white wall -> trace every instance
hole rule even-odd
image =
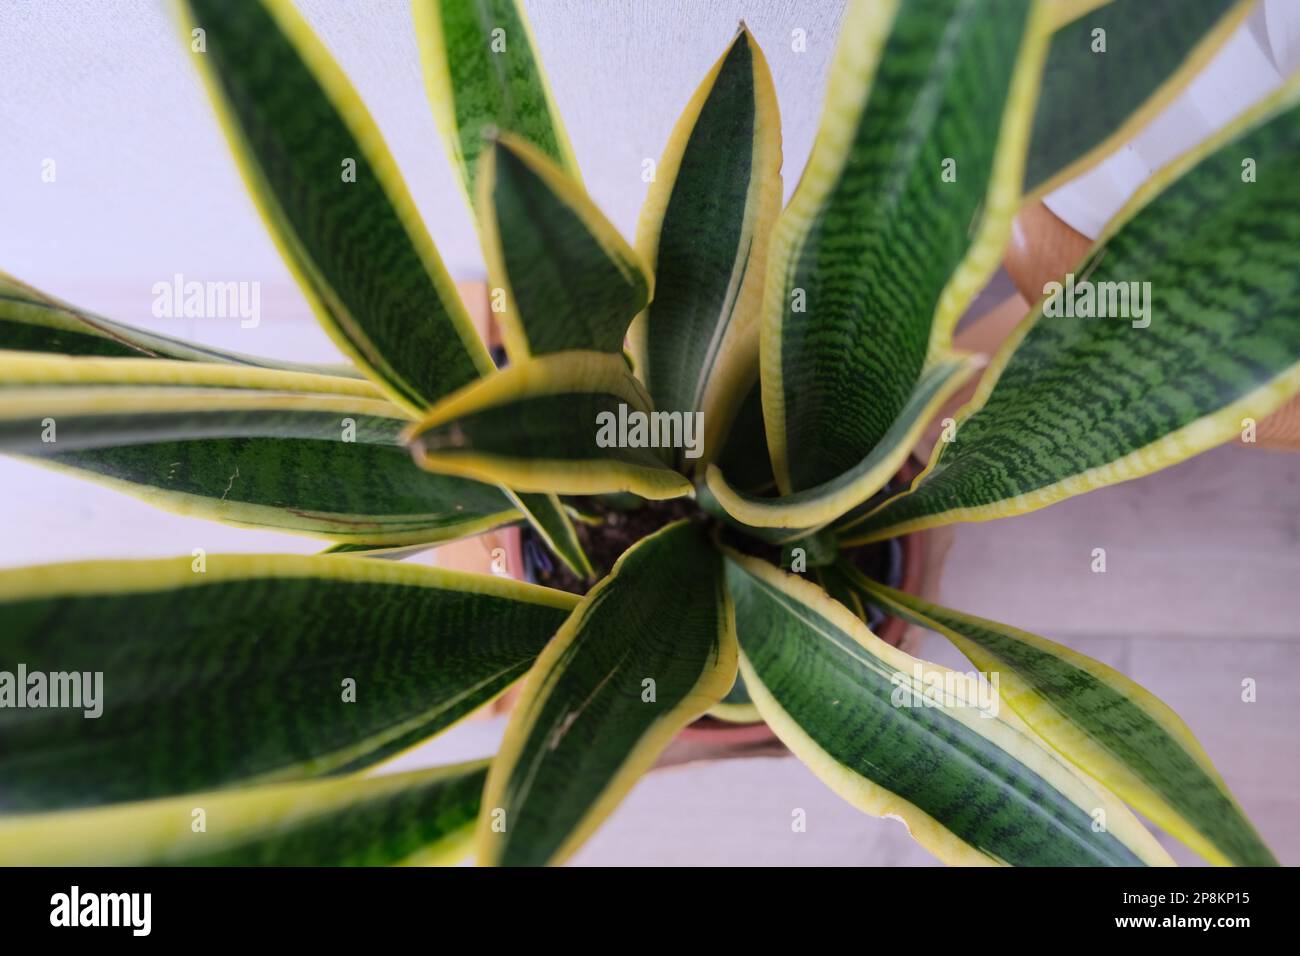
[[[261,281],[264,317],[298,319],[305,310],[239,179],[184,46],[162,0],[5,0],[0,6],[0,119],[6,142],[0,152],[0,268],[47,291],[127,321],[150,325],[151,285],[180,271],[189,278]],[[590,192],[624,234],[631,237],[646,187],[640,178],[642,159],[658,157],[672,125],[695,86],[730,40],[742,15],[768,52],[785,120],[788,189],[804,164],[820,109],[825,72],[843,5],[842,0],[533,0],[526,5]],[[461,279],[482,275],[482,264],[468,213],[444,155],[425,95],[407,0],[298,0],[299,7],[354,81],[388,141],[450,270]],[[229,342],[229,328],[176,326],[169,330],[249,351],[271,353],[285,345],[274,329],[247,330]],[[331,347],[315,329],[304,329],[288,343],[303,359],[331,355]],[[806,30],[807,52],[791,51],[791,30]],[[49,185],[40,176],[44,159],[55,159],[57,180]]]

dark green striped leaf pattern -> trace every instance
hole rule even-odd
[[[433,542],[408,545],[383,545],[348,543],[336,544],[322,550],[321,555],[348,555],[389,560],[402,560],[431,549],[435,546]]]
[[[1125,140],[1125,130],[1143,125],[1199,69],[1251,7],[1251,0],[1114,0],[1061,27],[1052,37],[1037,107],[1025,173],[1025,193],[1039,196],[1083,171]]]
[[[813,529],[786,529],[759,527],[748,525],[731,515],[719,501],[707,483],[702,483],[695,488],[696,502],[702,511],[748,538],[759,540],[772,545],[782,545],[797,539]]]
[[[332,396],[301,400],[296,396],[248,390],[170,388],[106,389],[92,387],[75,389],[23,388],[19,390],[0,390],[0,450],[28,454],[126,446],[172,440],[196,440],[237,437],[272,437],[342,442],[347,421],[355,424],[355,440],[361,444],[397,446],[402,429],[410,423],[404,416],[382,414],[382,405],[397,413],[396,406],[369,400]],[[357,411],[364,407],[381,414],[367,414]]]
[[[847,577],[840,566],[833,564],[829,566],[817,568],[815,578],[819,586],[832,598],[865,623],[869,623],[867,610],[857,592],[851,585]]]
[[[577,600],[567,594],[496,578],[344,556],[201,555],[160,561],[90,562],[0,571],[0,669],[9,673],[95,675],[80,707],[0,708],[0,808],[28,812],[150,798],[219,787],[359,769],[417,743],[488,701],[525,673]],[[34,701],[31,677],[22,691]]]
[[[488,128],[515,133],[562,167],[573,179],[578,180],[578,169],[560,119],[549,92],[525,14],[516,0],[413,0],[415,23],[429,96],[445,142],[472,198],[475,194],[476,163]]]
[[[392,403],[359,395],[308,391],[331,381],[368,394],[370,385],[353,380],[161,360],[66,358],[23,354],[0,358],[0,450],[89,477],[166,509],[195,516],[373,544],[441,541],[476,533],[520,517],[513,504],[496,487],[457,477],[429,474],[416,467],[401,444],[401,433],[411,422]]]
[[[1286,107],[1271,120],[1225,143],[1126,220],[1115,223],[1076,273],[1113,314],[1122,294],[1134,295],[1124,316],[1099,318],[1039,317],[1017,343],[1009,343],[984,405],[958,425],[955,442],[940,445],[937,459],[912,492],[893,498],[844,535],[853,540],[886,536],[909,528],[1022,513],[1070,496],[1153,472],[1241,434],[1244,419],[1261,419],[1300,388],[1300,181],[1294,174],[1300,149],[1300,81],[1281,94]],[[1243,182],[1245,162],[1253,164],[1255,181]],[[1137,317],[1133,307],[1144,297],[1145,317]]]
[[[508,135],[494,139],[484,154],[477,210],[489,267],[490,285],[505,291],[505,312],[497,313],[507,351],[516,362],[533,356],[576,349],[621,353],[629,322],[648,303],[652,281],[642,262],[581,189],[563,171],[528,143]]]
[[[426,472],[415,466],[404,448],[324,440],[245,437],[164,442],[77,451],[48,451],[49,445],[34,451],[30,460],[76,473],[170,511],[252,527],[287,531],[368,545],[446,542],[519,520],[520,514],[495,486],[466,479]]]
[[[750,494],[769,493],[776,488],[765,432],[760,384],[756,381],[747,392],[729,429],[721,454],[717,460],[718,467],[736,489]]]
[[[887,646],[815,586],[748,557],[727,561],[727,582],[734,602],[744,681],[762,716],[805,763],[841,796],[875,816],[896,815],[905,821],[913,837],[948,863],[999,862],[1015,865],[1136,865],[1168,862],[1167,856],[1124,807],[1093,787],[1039,741],[967,698],[936,695],[922,699],[924,684],[912,672],[913,667],[938,674],[944,671]],[[1099,831],[1094,825],[1094,811],[1104,809],[1108,827]]]
[[[662,410],[703,413],[707,436],[705,458],[714,457],[756,371],[758,358],[758,322],[769,237],[782,201],[780,116],[767,63],[753,36],[744,26],[694,94],[674,129],[661,158],[638,227],[637,247],[655,272],[655,298],[634,326],[633,345],[639,375]]]
[[[265,368],[328,374],[351,378],[361,377],[355,369],[347,365],[311,365],[283,362],[232,352],[147,331],[112,321],[50,296],[0,271],[0,349],[76,355],[138,358],[147,357],[215,363],[227,363]]]
[[[472,763],[369,778],[348,777],[194,794],[186,797],[100,808],[88,811],[0,817],[0,865],[307,866],[448,864],[462,856],[472,835],[486,772],[486,760]],[[203,811],[203,829],[195,830],[195,810]]]
[[[717,703],[733,685],[736,671],[735,639],[722,574],[722,561],[698,525],[681,521],[640,542],[620,558],[610,575],[588,594],[529,675],[487,782],[479,828],[479,862],[507,865],[538,865],[561,862],[600,824],[681,728]],[[504,829],[492,824],[504,818]]]
[[[761,720],[745,687],[743,678],[738,672],[731,688],[710,712],[710,716],[716,716],[731,723],[755,723]]]
[[[1000,673],[1002,697],[1050,744],[1145,815],[1217,863],[1259,866],[1277,863],[1184,722],[1154,696],[1112,668],[1038,636],[994,622],[940,607],[857,576],[869,597],[887,609],[949,638],[982,671]]]
[[[940,347],[966,303],[996,266],[1019,192],[1019,165],[998,163],[999,146],[1016,154],[1025,148],[1016,132],[1000,138],[1005,112],[1016,115],[1031,108],[1019,83],[1032,85],[1040,44],[1029,0],[1004,0],[993,4],[955,0],[912,0],[894,5],[860,6],[845,20],[821,132],[799,189],[777,224],[762,344],[764,404],[775,459],[782,492],[811,489],[853,468],[880,443],[908,401],[938,335]],[[880,18],[896,6],[866,95],[861,92]],[[998,176],[1015,172],[1010,206]],[[964,263],[971,274],[956,282]]]
[[[206,30],[206,53],[193,53],[254,195],[281,249],[328,332],[351,357],[406,408],[418,410],[493,368],[374,124],[347,79],[287,0],[258,0],[233,4],[215,0],[180,0],[187,24]]]
[[[720,506],[736,520],[757,528],[787,529],[785,537],[793,530],[798,533],[819,528],[850,512],[882,488],[897,471],[920,431],[949,396],[969,378],[976,361],[973,356],[954,355],[928,364],[917,381],[907,402],[881,440],[856,466],[813,488],[773,497],[736,492],[727,482],[720,468],[711,465],[706,473],[706,483]]]
[[[592,579],[594,571],[577,535],[574,526],[559,497],[553,494],[532,494],[511,492],[507,490],[506,494],[553,553],[580,579]]]
[[[621,356],[592,352],[566,352],[534,359],[507,368],[439,404],[407,433],[417,461],[428,470],[498,483],[516,491],[583,495],[628,491],[654,500],[690,494],[691,483],[665,463],[671,452],[663,438],[657,448],[649,445],[652,406],[643,388],[629,373]],[[642,423],[641,432],[633,434],[634,420]]]

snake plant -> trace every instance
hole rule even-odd
[[[1019,207],[1103,157],[1164,105],[1244,18],[1239,0],[859,0],[845,10],[812,156],[784,207],[779,103],[762,49],[743,23],[685,105],[660,157],[646,161],[648,193],[634,241],[625,240],[588,197],[522,9],[512,0],[414,0],[414,21],[433,115],[476,217],[506,355],[497,366],[477,335],[375,125],[345,75],[287,0],[176,0],[181,43],[200,74],[259,211],[319,320],[352,365],[316,368],[231,353],[111,322],[4,276],[0,293],[0,443],[4,451],[193,516],[323,538],[319,556],[210,555],[184,544],[180,559],[75,562],[0,572],[0,862],[317,864],[422,862],[557,863],[571,856],[682,729],[703,715],[763,722],[835,792],[870,815],[898,817],[925,848],[950,863],[1129,865],[1171,863],[1137,812],[1218,865],[1275,862],[1186,724],[1125,675],[1043,637],[932,604],[864,573],[861,556],[890,539],[946,524],[1011,516],[1155,471],[1230,439],[1300,390],[1300,81],[1295,80],[1143,186],[1073,272],[1092,284],[1150,282],[1149,322],[1032,314],[995,357],[922,474],[905,489],[890,484],[929,422],[984,361],[953,347],[954,325],[998,265]],[[573,591],[399,562],[404,554],[513,523],[528,526],[582,584]],[[502,745],[492,761],[389,774],[374,771],[523,682]],[[946,636],[1000,689],[996,699],[873,635],[872,608]],[[584,547],[615,495],[640,537],[605,568]],[[54,680],[101,674],[100,716],[55,706]],[[699,421],[695,452],[680,439]]]

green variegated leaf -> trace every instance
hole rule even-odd
[[[163,508],[188,515],[368,544],[426,544],[474,534],[520,518],[513,504],[495,487],[460,478],[426,473],[412,463],[399,438],[411,421],[396,405],[375,396],[373,385],[361,380],[236,366],[151,359],[74,358],[26,353],[0,354],[0,451],[88,478]]]
[[[605,519],[599,512],[591,507],[591,503],[587,498],[566,496],[560,500],[566,514],[572,521],[589,526],[597,526],[603,524]],[[623,494],[617,494],[609,496],[604,496],[605,499],[626,497],[635,501],[640,501],[635,496]]]
[[[1100,3],[1088,0],[1085,12],[1059,27],[1052,37],[1033,126],[1025,172],[1025,193],[1033,201],[1085,171],[1125,142],[1163,110],[1206,65],[1254,6],[1253,0],[1112,0]],[[1078,5],[1066,2],[1061,5],[1067,11]]]
[[[666,449],[637,443],[651,440],[647,425],[640,439],[619,425],[635,414],[650,423],[651,403],[640,383],[632,377],[620,356],[594,352],[569,352],[546,356],[504,369],[444,400],[407,433],[418,463],[432,471],[494,482],[518,491],[585,495],[627,490],[650,500],[689,495],[692,485],[665,463]]]
[[[35,353],[0,353],[0,449],[21,452],[77,450],[189,438],[280,437],[342,440],[345,420],[354,422],[357,441],[394,445],[410,418],[395,404],[376,396],[368,382],[321,375],[207,363],[144,359],[65,357]]]
[[[829,566],[817,568],[815,576],[818,584],[830,597],[842,605],[861,621],[868,624],[868,614],[857,591],[851,584],[839,566]]]
[[[514,133],[555,162],[575,181],[580,181],[577,164],[538,58],[527,18],[517,0],[413,0],[413,11],[428,95],[445,144],[471,198],[476,194],[477,159],[484,144],[484,134],[492,129]]]
[[[552,552],[580,579],[589,580],[596,575],[582,547],[570,518],[557,495],[537,493],[519,493],[503,489],[514,505],[523,515]]]
[[[854,615],[814,585],[753,558],[732,554],[727,563],[727,581],[735,608],[743,681],[763,718],[790,749],[838,794],[870,815],[902,819],[914,839],[945,862],[962,864],[1063,865],[1169,865],[1172,860],[1125,806],[1104,789],[1076,771],[993,699],[982,702],[966,682],[950,679],[947,669],[914,658],[878,640]],[[1093,827],[1097,813],[1104,813],[1105,828]]]
[[[801,571],[825,567],[834,563],[839,554],[838,543],[835,533],[830,529],[822,529],[814,533],[802,536],[783,545],[780,560],[781,565],[796,571]]]
[[[813,530],[808,528],[790,529],[767,528],[748,525],[731,515],[720,503],[707,483],[703,483],[695,487],[695,495],[698,505],[702,511],[749,538],[753,538],[771,545],[783,545],[797,540]]]
[[[239,365],[358,378],[359,373],[349,365],[307,365],[277,361],[223,350],[154,333],[111,321],[48,295],[0,271],[0,349],[78,355],[137,358],[146,357]],[[376,398],[382,393],[373,388]]]
[[[1000,695],[1043,739],[1162,828],[1216,864],[1276,865],[1277,861],[1260,838],[1190,729],[1172,710],[1139,685],[1108,666],[1041,637],[1001,624],[940,607],[871,581],[847,569],[866,597],[889,611],[945,636],[982,671],[1000,675]]]
[[[719,555],[698,525],[680,521],[639,542],[619,559],[611,573],[585,597],[530,672],[487,780],[478,832],[478,861],[502,865],[543,865],[563,862],[603,821],[670,740],[685,725],[719,702],[732,686],[736,672],[735,633]],[[505,827],[494,826],[504,813]]]
[[[504,294],[504,311],[496,312],[507,353],[515,363],[532,356],[579,349],[621,353],[629,322],[648,302],[654,282],[641,260],[578,185],[541,152],[519,137],[504,134],[494,139],[481,156],[476,207],[493,294]]]
[[[405,408],[419,410],[493,368],[377,128],[351,84],[289,0],[253,0],[234,4],[218,0],[175,0],[188,46],[191,27],[205,30],[206,52],[192,54],[253,196],[279,248],[325,328],[339,347]]]
[[[341,543],[333,545],[321,551],[320,555],[346,555],[399,561],[431,549],[437,546],[438,542],[423,542],[410,545],[380,545],[360,543]]]
[[[860,501],[874,492],[904,460],[925,422],[889,448],[880,448],[928,369],[949,359],[952,328],[968,302],[997,267],[1020,197],[1024,152],[1047,35],[1045,8],[1029,0],[1001,0],[993,4],[964,0],[856,0],[846,12],[818,135],[798,189],[776,225],[768,274],[761,339],[764,417],[778,485],[783,495],[815,488],[857,467],[871,453],[886,458],[876,487],[862,486]]]
[[[469,847],[486,772],[486,761],[366,778],[356,776],[278,784],[82,810],[0,817],[0,866],[94,866],[98,865],[199,866],[451,865],[464,856]],[[204,830],[195,830],[196,811],[202,811]]]
[[[173,513],[238,525],[374,546],[416,545],[418,549],[477,534],[520,520],[520,514],[494,485],[425,472],[413,465],[406,449],[365,443],[343,444],[334,440],[292,440],[267,437],[170,441],[81,451],[36,451],[25,460],[92,481]]]
[[[1299,75],[1274,97],[1145,184],[1114,220],[1076,271],[1079,284],[1072,296],[1061,284],[999,351],[970,405],[960,414],[954,442],[942,443],[911,491],[892,498],[842,533],[847,541],[857,543],[957,521],[985,520],[1032,511],[1068,497],[1154,472],[1238,436],[1251,420],[1260,420],[1300,390],[1300,183],[1294,172],[1300,157],[1300,81]],[[1105,307],[1108,317],[1078,317],[1074,305],[1086,296]]]
[[[775,491],[775,480],[768,451],[763,416],[760,384],[756,379],[749,389],[728,432],[717,466],[735,488],[743,492],[754,494],[771,493]]]
[[[715,718],[726,723],[743,724],[762,723],[762,718],[752,701],[744,684],[743,677],[738,673],[730,691],[715,705],[708,710],[707,716]]]
[[[71,674],[72,707],[18,708],[14,699],[0,708],[0,809],[29,811],[152,798],[245,783],[263,783],[355,769],[375,763],[427,738],[496,696],[522,675],[577,602],[571,595],[503,579],[344,556],[201,555],[157,561],[97,561],[0,571],[0,670],[15,675],[6,692],[34,702],[32,675]],[[44,693],[55,693],[52,676]]]
[[[732,489],[719,466],[709,465],[705,481],[721,507],[739,522],[755,527],[796,530],[801,533],[820,527],[851,510],[885,485],[901,466],[897,450],[911,448],[920,432],[946,402],[970,377],[981,362],[977,357],[953,354],[931,364],[923,371],[906,403],[880,441],[857,465],[834,478],[806,490],[769,498]]]
[[[704,462],[715,457],[756,374],[758,358],[758,319],[769,238],[782,200],[780,116],[774,86],[762,51],[743,23],[735,39],[701,83],[676,124],[656,170],[638,225],[637,247],[655,273],[655,297],[633,326],[632,344],[638,374],[661,409],[704,414]]]

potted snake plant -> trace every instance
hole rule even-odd
[[[0,863],[421,863],[557,864],[584,842],[677,733],[704,715],[739,708],[761,720],[833,790],[870,815],[899,817],[923,846],[948,863],[1160,865],[1171,861],[1136,812],[1218,864],[1270,864],[1275,860],[1184,722],[1128,677],[1045,637],[936,605],[880,579],[891,542],[929,528],[1018,514],[1157,470],[1228,440],[1299,391],[1300,84],[1296,81],[1153,178],[1073,269],[1082,283],[1149,283],[1148,322],[1037,309],[1000,351],[914,481],[890,486],[933,414],[985,361],[952,347],[953,325],[1001,259],[1016,211],[1120,142],[1241,21],[1246,3],[860,0],[846,9],[812,156],[783,208],[779,108],[761,46],[743,24],[698,85],[658,160],[634,242],[625,241],[587,195],[520,7],[510,0],[414,0],[414,18],[434,114],[477,217],[507,360],[499,368],[480,342],[372,120],[340,69],[288,0],[177,0],[181,33],[268,229],[349,367],[306,367],[221,351],[102,319],[7,277],[0,294],[0,438],[4,451],[195,516],[322,537],[320,556],[220,555],[189,547],[175,560],[82,562],[0,571]],[[379,559],[508,525],[523,525],[580,584],[570,590]],[[523,681],[500,750],[491,760],[398,773],[375,771]],[[882,642],[865,622],[884,612],[948,637],[985,677],[954,673]],[[70,699],[82,687],[100,686],[96,717]],[[1111,38],[1104,58],[1092,53],[1098,29]]]

